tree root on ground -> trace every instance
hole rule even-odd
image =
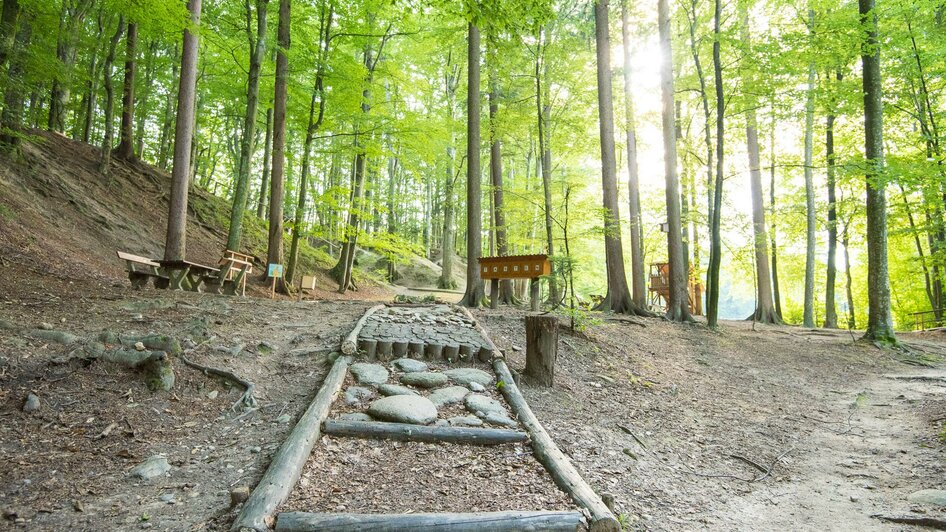
[[[249,381],[243,379],[231,372],[231,371],[198,364],[187,359],[186,355],[182,353],[180,357],[183,363],[188,366],[208,374],[215,375],[227,379],[244,387],[245,391],[237,401],[231,406],[231,410],[236,410],[240,408],[252,409],[257,407],[257,401],[254,395],[255,389],[255,384]]]

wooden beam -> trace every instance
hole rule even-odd
[[[352,355],[356,353],[357,349],[358,334],[370,316],[379,310],[385,308],[385,305],[377,305],[368,309],[355,325],[353,329],[341,344],[341,350],[344,355]]]
[[[499,388],[519,420],[529,432],[534,455],[545,467],[559,487],[571,496],[576,503],[588,509],[592,519],[590,530],[594,532],[600,531],[617,532],[621,530],[620,524],[598,494],[589,486],[547,433],[532,411],[518,387],[504,359],[496,357],[493,362],[494,369],[502,384]]]
[[[475,445],[496,445],[528,442],[529,438],[525,432],[506,429],[478,428],[443,426],[426,426],[398,423],[361,421],[326,420],[322,429],[326,435],[381,439],[403,441],[440,442]]]
[[[531,511],[527,512],[510,511],[506,512],[452,513],[384,514],[313,513],[301,512],[285,512],[278,515],[276,532],[309,532],[318,531],[355,532],[367,530],[383,530],[388,532],[424,530],[450,532],[506,532],[527,530],[536,531],[576,531],[583,521],[582,513],[575,511]]]
[[[246,530],[265,531],[270,529],[276,508],[285,501],[301,475],[302,470],[320,436],[320,428],[346,377],[351,357],[339,356],[326,376],[318,393],[312,402],[274,456],[265,474],[251,494],[231,528],[233,532]]]
[[[480,334],[489,347],[492,349],[495,357],[504,357],[502,351],[493,343],[488,334],[488,333],[475,318],[466,307],[460,306],[456,306],[456,308],[470,320],[471,320],[475,328]]]

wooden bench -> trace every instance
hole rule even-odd
[[[254,257],[251,255],[244,254],[229,250],[224,250],[224,256],[218,264],[221,270],[225,272],[224,284],[232,281],[239,285],[240,296],[245,296],[245,292],[247,275],[253,273],[253,266]],[[236,295],[236,291],[229,293],[225,290],[228,295]]]
[[[140,289],[146,287],[149,281],[154,278],[154,288],[167,288],[170,280],[168,276],[163,274],[160,269],[161,265],[157,262],[151,259],[119,251],[116,251],[118,258],[126,262],[126,268],[129,279],[134,289]]]

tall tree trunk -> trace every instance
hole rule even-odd
[[[844,226],[842,237],[842,245],[844,253],[845,266],[846,292],[848,311],[848,329],[852,330],[856,328],[856,322],[854,302],[852,287],[852,279],[849,252],[849,220]]]
[[[710,256],[707,273],[707,309],[706,313],[708,326],[716,329],[718,322],[719,279],[721,257],[721,213],[724,161],[724,136],[725,100],[723,90],[723,84],[721,54],[721,21],[722,17],[721,0],[714,0],[714,36],[713,49],[714,83],[716,106],[716,169],[715,182],[712,187],[713,193],[713,208],[709,210],[711,214],[710,227]]]
[[[273,109],[268,107],[266,115],[266,127],[264,143],[264,153],[263,168],[256,211],[257,217],[262,219],[265,211],[270,171],[271,161],[272,130],[273,114]]]
[[[56,52],[62,71],[53,80],[47,126],[49,130],[61,133],[65,131],[65,114],[71,91],[72,80],[77,51],[77,42],[79,38],[79,30],[88,11],[92,4],[92,0],[64,0],[62,6]]]
[[[117,157],[129,160],[135,157],[134,129],[136,61],[137,35],[137,23],[129,22],[127,27],[126,46],[126,59],[124,69],[124,75],[121,122],[121,140],[116,150]]]
[[[629,223],[631,246],[631,265],[632,301],[641,308],[647,308],[647,287],[645,283],[645,269],[643,251],[643,232],[640,199],[635,116],[632,91],[631,40],[632,39],[628,4],[629,0],[622,0],[622,22],[624,93],[626,110],[625,124],[627,151],[629,209]],[[700,77],[702,83],[702,74],[700,70]]]
[[[14,52],[16,35],[18,31],[18,23],[21,12],[21,8],[19,4],[19,0],[3,0],[0,12],[0,70],[7,70],[9,61]]]
[[[198,47],[198,34],[184,30],[181,61],[181,72],[179,88],[172,172],[172,179],[166,242],[164,260],[184,260],[186,255],[186,230],[190,167],[191,145],[193,140],[197,71]],[[193,26],[198,27],[200,22],[201,0],[189,0],[188,5]]]
[[[490,137],[490,176],[492,188],[492,203],[493,223],[495,234],[497,256],[508,256],[508,242],[504,208],[501,141],[497,126],[499,93],[497,77],[498,77],[497,56],[493,36],[489,34],[488,43],[489,93],[488,97],[489,105]],[[504,304],[514,304],[514,297],[511,279],[504,279],[500,281],[498,302]]]
[[[808,70],[808,79],[805,112],[804,161],[804,173],[806,197],[806,262],[804,286],[803,321],[803,326],[807,328],[815,328],[814,309],[814,302],[816,231],[815,194],[813,180],[813,138],[815,95],[815,63],[809,63]],[[813,38],[815,30],[815,17],[814,10],[809,9],[809,33]]]
[[[250,54],[250,63],[248,75],[246,111],[244,118],[237,177],[231,212],[227,243],[227,249],[238,251],[241,244],[243,220],[249,193],[249,178],[252,155],[255,149],[255,145],[260,74],[262,61],[265,51],[265,39],[267,31],[267,12],[268,0],[256,0],[256,31],[255,40],[251,27],[252,16],[249,10],[250,3],[246,1],[247,37]]]
[[[453,265],[456,245],[455,238],[456,233],[455,220],[454,189],[457,177],[455,168],[456,160],[455,137],[453,133],[453,125],[455,117],[455,101],[460,73],[459,65],[452,64],[452,54],[448,54],[447,67],[444,77],[447,102],[447,111],[449,123],[449,143],[447,149],[447,159],[444,189],[442,251],[442,268],[441,275],[438,281],[438,287],[444,289],[455,289],[457,284],[453,277]]]
[[[834,139],[835,114],[836,104],[834,97],[832,96],[829,103],[828,115],[826,121],[826,131],[825,142],[827,165],[828,225],[828,247],[825,301],[825,328],[838,328],[835,291],[836,285],[836,259],[838,239],[837,217],[836,180],[836,161]],[[838,71],[837,79],[840,83],[841,75]],[[830,84],[830,75],[825,80]]]
[[[752,204],[757,294],[756,309],[750,318],[761,323],[781,323],[781,318],[775,311],[772,294],[772,283],[767,235],[764,208],[757,120],[754,102],[750,101],[746,114],[746,134],[750,176],[750,184]],[[746,6],[740,4],[742,23],[742,40],[746,49],[751,48],[748,13]]]
[[[0,115],[0,145],[9,148],[15,148],[20,138],[18,134],[22,126],[23,110],[24,104],[22,83],[27,70],[27,58],[24,52],[28,46],[32,35],[32,26],[29,20],[22,20],[19,24],[13,23],[17,26],[14,43],[11,51],[10,66],[8,70],[3,109]]]
[[[268,264],[283,264],[283,215],[284,191],[286,131],[286,117],[288,93],[288,79],[289,75],[288,54],[290,46],[290,30],[291,0],[279,0],[279,18],[277,32],[277,48],[275,77],[272,161],[269,213],[269,227],[267,260]],[[287,292],[286,286],[283,280],[277,280],[277,288],[282,292]]]
[[[484,298],[484,287],[480,272],[479,261],[482,245],[480,145],[480,39],[479,28],[472,20],[468,25],[467,134],[467,269],[465,292],[460,304],[469,307],[478,307]]]
[[[875,0],[859,0],[859,9],[862,24],[867,30],[867,38],[862,49],[864,109],[865,127],[865,144],[867,197],[866,203],[868,267],[868,298],[869,308],[867,329],[864,338],[879,344],[897,344],[891,312],[887,249],[886,180],[884,173],[882,85],[880,67],[880,44],[878,38]]]
[[[173,119],[174,91],[169,89],[166,94],[164,114],[162,122],[162,130],[159,143],[159,148],[158,167],[165,171],[168,167],[168,161],[171,150],[172,140],[170,130]],[[171,80],[178,79],[178,64],[177,60],[178,50],[177,46],[175,45],[172,68]]]
[[[105,120],[105,129],[100,162],[100,170],[107,178],[109,174],[114,133],[114,90],[112,78],[112,72],[117,45],[125,31],[125,23],[123,15],[119,15],[118,23],[115,34],[111,38],[107,54],[104,65],[104,86],[106,93],[106,100],[104,122]]]
[[[675,321],[692,321],[688,299],[688,275],[682,230],[680,180],[677,172],[676,127],[674,100],[674,84],[672,68],[671,24],[668,0],[658,0],[658,26],[660,46],[662,52],[661,75],[662,117],[666,189],[667,222],[669,227],[668,237],[668,250],[670,274],[669,299],[666,315],[668,319]]]
[[[596,0],[594,8],[595,20],[596,54],[600,147],[601,154],[605,241],[605,253],[607,272],[607,294],[598,306],[597,310],[634,314],[643,311],[634,304],[627,283],[624,265],[616,176],[616,167],[611,76],[608,0]]]
[[[158,39],[152,39],[148,47],[145,59],[145,77],[142,94],[137,100],[139,101],[139,109],[135,116],[135,152],[138,157],[144,157],[146,115],[149,114],[149,103],[153,90],[155,70],[155,55],[157,51],[158,43]]]
[[[770,177],[769,200],[769,212],[771,223],[769,229],[769,235],[771,247],[771,255],[772,277],[773,296],[776,314],[782,317],[781,295],[780,288],[778,262],[777,228],[776,203],[776,173],[777,163],[776,136],[777,122],[775,118],[775,103],[773,98],[771,106],[773,119],[770,131]]]
[[[546,247],[548,256],[554,258],[555,252],[552,211],[551,153],[549,127],[551,108],[548,95],[548,83],[542,84],[543,74],[547,78],[548,69],[545,60],[545,52],[547,45],[545,40],[547,28],[543,27],[538,30],[536,61],[535,66],[538,139],[538,147],[537,168],[541,169],[544,205],[544,218],[546,234]],[[560,302],[556,269],[553,261],[552,271],[549,277],[549,300],[555,308]]]

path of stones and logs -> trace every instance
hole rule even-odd
[[[592,530],[619,530],[619,523],[600,497],[587,485],[531,412],[500,352],[466,308],[445,306],[377,306],[368,310],[341,345],[342,350],[316,396],[276,455],[234,522],[231,530],[405,530],[430,529],[456,531],[537,530],[575,530],[586,525]],[[296,486],[306,462],[321,434],[333,436],[480,446],[527,444],[558,486],[586,511],[518,511],[467,513],[414,513],[392,514],[319,513],[278,511]]]

